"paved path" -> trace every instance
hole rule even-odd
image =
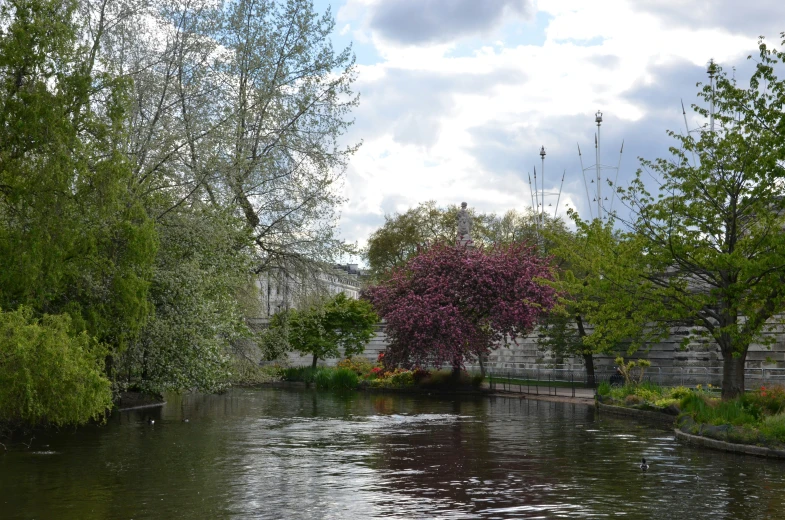
[[[491,394],[505,397],[544,400],[560,402],[572,402],[593,405],[594,401],[595,390],[591,388],[574,388],[531,386],[527,388],[526,384],[519,388],[518,385],[506,385],[496,384]],[[483,383],[481,388],[491,390],[488,383]]]

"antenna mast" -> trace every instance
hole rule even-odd
[[[541,173],[541,195],[542,205],[541,210],[542,226],[544,230],[545,224],[545,211],[544,198],[545,194],[544,189],[544,162],[546,154],[543,144],[539,153],[541,157],[541,162],[542,166]]]
[[[709,76],[710,80],[711,95],[710,100],[710,131],[714,133],[714,79],[716,72],[716,65],[713,59],[711,59],[708,66],[707,72]]]
[[[602,180],[601,175],[601,160],[600,137],[600,131],[602,120],[602,113],[598,110],[596,114],[595,119],[597,126],[596,143],[596,164],[597,186],[596,188],[597,192],[597,208],[598,218],[602,219],[602,201],[601,184]]]
[[[616,189],[623,151],[623,141],[619,153],[619,160],[616,167],[602,165],[601,148],[601,125],[603,121],[603,116],[602,112],[598,110],[595,115],[595,122],[597,126],[597,130],[595,134],[595,164],[584,168],[580,146],[578,143],[578,153],[585,184],[590,215],[592,214],[592,203],[596,201],[596,209],[597,213],[596,218],[593,214],[591,218],[607,219],[609,214],[613,213],[613,203],[617,194]],[[603,202],[609,199],[607,197],[603,198],[602,194],[603,170],[616,170],[615,180],[611,181],[610,177],[606,180],[612,189],[611,203],[606,206]],[[592,176],[587,172],[594,172],[594,179],[590,180],[590,184],[596,184],[596,188],[593,190],[595,198],[593,200],[588,187],[587,178]],[[607,206],[611,209],[609,210],[605,207]]]

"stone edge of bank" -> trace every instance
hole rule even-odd
[[[758,446],[743,444],[732,443],[697,435],[686,433],[678,429],[674,429],[676,438],[684,442],[727,452],[738,453],[770,458],[785,459],[785,450],[779,450]]]

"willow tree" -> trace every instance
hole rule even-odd
[[[645,188],[640,171],[624,197],[635,213],[630,226],[643,242],[648,265],[642,277],[657,288],[662,301],[666,302],[671,312],[693,322],[695,333],[711,339],[718,345],[723,358],[722,398],[735,397],[745,390],[744,370],[747,353],[752,342],[765,342],[764,333],[777,315],[785,311],[785,200],[783,196],[785,149],[785,82],[776,76],[785,55],[761,41],[755,70],[747,87],[741,86],[717,66],[712,65],[717,85],[704,87],[699,94],[709,106],[696,106],[695,111],[711,123],[695,136],[669,132],[679,146],[671,148],[671,160],[643,161],[643,169],[660,178],[659,194],[651,195]]]

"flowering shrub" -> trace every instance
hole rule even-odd
[[[365,358],[360,356],[353,357],[344,359],[338,362],[336,366],[339,368],[345,368],[354,371],[359,376],[364,376],[370,373],[373,368],[373,364]]]
[[[767,415],[777,415],[785,410],[785,389],[781,386],[775,385],[773,386],[762,386],[747,396],[748,400],[755,405],[760,407]]]
[[[391,371],[383,371],[383,369],[377,367],[372,369],[371,373],[376,375],[375,379],[370,380],[371,387],[380,388],[409,387],[414,385],[415,381],[413,372],[402,368],[397,368]]]

